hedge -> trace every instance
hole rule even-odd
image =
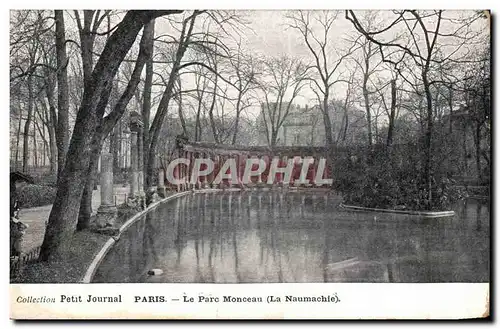
[[[28,208],[41,206],[53,204],[57,189],[52,186],[47,185],[25,184],[27,185],[20,186],[17,190],[17,198],[19,202],[21,208]]]

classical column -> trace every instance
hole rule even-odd
[[[274,177],[272,177],[272,183],[271,187],[274,188],[281,185],[282,181],[282,177],[280,172],[276,172],[278,173],[275,173]],[[278,160],[277,169],[282,167],[282,158],[280,154],[278,157]],[[273,156],[271,162],[274,161],[274,157]]]
[[[312,175],[311,180],[312,186],[317,187],[316,182],[316,176],[318,165],[318,161],[320,160],[316,158],[315,157],[314,162],[312,165]]]
[[[237,182],[236,182],[238,187],[241,187],[242,183],[241,184],[240,173],[240,167],[242,155],[239,153],[237,153],[235,157],[236,167],[236,174]]]
[[[130,185],[130,198],[135,199],[139,198],[141,202],[137,205],[144,204],[144,194],[143,185],[141,181],[142,165],[142,160],[143,158],[141,150],[142,140],[142,136],[141,132],[143,127],[143,124],[141,120],[141,116],[137,111],[132,111],[129,118],[129,122],[131,134],[131,147],[130,151],[131,155],[131,162]]]
[[[144,189],[144,164],[143,143],[143,128],[141,124],[137,132],[137,140],[138,172],[138,193],[141,197],[145,196]]]
[[[308,180],[308,183],[303,185],[306,187],[311,187],[313,184],[315,172],[314,165],[315,167],[315,163],[313,162],[314,163],[310,163],[308,168],[307,169],[306,180]],[[315,157],[307,156],[307,160],[308,159],[312,158],[315,162],[317,160],[313,158]]]
[[[214,169],[212,173],[210,174],[209,183],[211,188],[216,188],[214,181],[218,173],[219,169],[219,155],[215,154],[213,156],[214,165]]]
[[[130,198],[134,198],[138,196],[139,191],[138,182],[138,156],[137,147],[138,139],[138,135],[137,131],[131,131],[131,141],[130,154],[131,158],[130,179],[130,192],[129,194]]]
[[[213,169],[204,179],[204,184],[203,186],[206,190],[206,188],[210,188],[210,184],[213,176],[213,172],[215,169],[215,165],[212,158],[210,153],[205,153],[205,158],[208,159],[212,160],[213,165],[212,169]]]
[[[222,166],[225,162],[225,155],[219,155],[219,166],[218,175],[221,174],[221,175],[224,173],[221,173]],[[224,181],[222,178],[221,181],[220,180],[218,188],[223,188],[224,186]]]
[[[185,166],[184,164],[180,164],[178,165],[179,169],[179,188],[181,191],[184,190],[185,186],[184,182],[185,178],[185,173],[186,171]],[[186,158],[186,152],[182,150],[180,150],[179,153],[179,158]]]
[[[262,184],[262,172],[265,172],[265,167],[264,170],[260,173],[259,173],[258,177],[257,184],[260,184],[258,185]],[[263,159],[263,157],[261,156],[257,156],[258,159]],[[267,165],[266,163],[265,166]]]
[[[200,178],[200,189],[202,188],[206,188],[207,186],[207,180],[208,176],[206,175],[205,175]],[[204,152],[200,153],[202,159],[208,159],[208,154]],[[203,164],[203,167],[200,167],[200,171],[201,169],[207,169],[208,167],[208,165]]]
[[[192,162],[193,162],[192,152],[186,151],[185,154],[185,158],[189,160],[190,161],[188,166],[185,166],[184,171],[184,178],[183,176],[184,184],[184,189],[186,190],[190,189],[190,178]]]
[[[190,178],[192,170],[191,172],[191,170],[193,163],[193,159],[192,152],[186,151],[185,156],[189,161],[189,165],[185,167],[185,177],[184,175],[185,188],[186,190],[191,189]]]
[[[192,158],[192,162],[193,162],[191,166],[191,175],[193,174],[195,167],[195,163],[196,159],[202,159],[203,157],[203,153],[201,152],[194,152]],[[201,189],[201,179],[197,173],[197,175],[196,180],[194,184],[193,188],[197,189]],[[200,166],[201,167],[197,168],[198,172],[202,170],[202,166],[205,164],[200,164]]]
[[[114,203],[113,184],[113,155],[105,151],[101,155],[101,169],[100,178],[101,192],[100,190],[101,203],[98,209],[96,219],[96,223],[99,228],[107,227],[111,227],[114,225],[117,215],[117,209]]]
[[[180,164],[179,164],[174,167],[173,175],[176,181],[179,182],[180,176],[181,178],[181,173]],[[176,183],[176,188],[177,192],[180,192],[180,187],[182,186],[178,183],[177,185]],[[179,156],[181,153],[181,151],[179,150],[176,151],[177,155],[177,158],[179,158]]]
[[[239,160],[238,175],[238,179],[240,186],[244,188],[243,179],[244,172],[246,165],[247,159],[248,159],[247,155],[243,154],[239,154]]]
[[[286,156],[280,156],[280,167],[283,168],[283,166],[287,167],[287,163],[288,157]],[[284,176],[285,178],[285,173],[280,173],[279,180],[278,179],[279,186],[283,186],[285,185]]]
[[[165,198],[166,196],[166,192],[165,181],[164,172],[162,168],[159,168],[158,173],[158,177],[157,192],[160,197]]]

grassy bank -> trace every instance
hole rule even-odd
[[[35,262],[25,265],[20,274],[14,278],[11,279],[11,283],[76,283],[80,281],[94,258],[109,238],[109,236],[92,232],[88,230],[75,232],[68,244],[71,247],[66,250],[56,259],[46,262]],[[116,227],[120,227],[124,223],[138,211],[121,206],[118,209],[118,217],[116,221]]]

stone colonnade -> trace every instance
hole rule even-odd
[[[144,165],[143,161],[144,157],[143,152],[143,124],[140,117],[140,114],[134,111],[130,115],[129,123],[130,133],[130,160],[131,166],[128,174],[129,186],[129,190],[127,194],[127,204],[132,204],[139,207],[144,208],[145,204],[144,179],[143,172]],[[106,227],[113,227],[117,216],[117,210],[115,202],[113,175],[113,155],[107,150],[103,150],[101,154],[100,169],[100,198],[101,202],[97,211],[96,222],[97,227],[101,228]]]
[[[180,158],[186,158],[190,160],[189,166],[182,164],[177,165],[173,170],[173,177],[182,181],[179,185],[173,185],[167,182],[165,173],[161,167],[158,171],[158,182],[156,191],[160,197],[166,197],[168,190],[181,191],[206,188],[226,188],[231,186],[227,179],[223,179],[219,184],[214,181],[226,160],[231,158],[236,161],[237,169],[237,184],[232,185],[236,187],[271,186],[267,184],[272,160],[277,157],[279,158],[278,167],[286,167],[289,160],[293,159],[294,165],[290,181],[284,182],[284,173],[276,173],[275,179],[272,180],[272,186],[288,186],[315,187],[314,178],[318,170],[319,159],[324,156],[325,152],[323,148],[305,147],[282,147],[282,150],[274,150],[264,147],[252,147],[246,148],[221,145],[205,145],[201,143],[186,143],[177,147],[175,157]],[[144,164],[143,143],[143,124],[139,113],[133,111],[130,116],[130,146],[131,166],[129,172],[129,189],[127,204],[145,208],[144,178],[143,173]],[[113,226],[117,215],[117,211],[114,198],[113,187],[113,156],[106,150],[101,153],[101,175],[100,179],[101,191],[101,203],[97,215],[97,223],[99,227]],[[257,176],[252,176],[249,184],[244,186],[243,179],[246,162],[250,158],[263,160],[266,166],[265,170]],[[211,159],[214,164],[214,170],[206,176],[201,176],[194,183],[190,180],[194,167],[195,158]],[[310,182],[306,184],[295,184],[301,175],[302,164],[301,160],[308,158],[314,158],[314,162],[308,168],[306,178]],[[257,170],[258,164],[254,164],[252,170]],[[329,178],[328,169],[324,178]],[[201,170],[205,169],[203,164]]]
[[[319,159],[324,157],[325,152],[323,148],[295,147],[275,152],[264,147],[254,147],[247,150],[239,148],[232,149],[231,146],[217,145],[203,145],[203,143],[193,143],[183,145],[177,149],[174,158],[183,158],[191,160],[189,166],[179,164],[173,168],[173,175],[175,179],[180,179],[181,183],[174,185],[167,182],[165,172],[160,168],[158,175],[158,194],[163,195],[167,189],[178,191],[183,191],[192,189],[213,188],[244,187],[243,179],[246,162],[250,158],[263,160],[266,165],[265,170],[257,176],[251,176],[251,181],[246,187],[271,186],[267,184],[272,160],[279,157],[278,168],[285,168],[289,160],[293,159],[294,164],[290,182],[284,182],[284,173],[276,173],[275,178],[272,182],[272,186],[289,186],[316,187],[314,180],[318,171]],[[214,181],[224,163],[231,158],[236,161],[237,171],[237,184],[231,185],[225,178],[217,185]],[[195,159],[210,159],[214,164],[214,170],[207,175],[199,177],[196,182],[191,182],[191,173],[193,172]],[[314,158],[314,163],[309,165],[306,176],[308,184],[298,184],[294,182],[300,178],[302,167],[302,159]],[[324,178],[331,178],[330,170],[327,164]],[[256,170],[259,164],[254,164],[252,170]],[[199,170],[205,170],[204,163]],[[230,173],[230,168],[226,173]]]

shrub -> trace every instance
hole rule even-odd
[[[34,183],[37,185],[43,186],[47,186],[56,187],[57,181],[57,175],[56,175],[48,173],[44,174],[41,174],[36,176],[32,176],[34,179]]]
[[[439,162],[435,161],[436,165],[433,171],[432,192],[432,201],[430,205],[427,196],[427,191],[424,179],[424,166],[423,158],[416,145],[403,145],[389,149],[382,147],[372,150],[358,149],[345,156],[336,159],[334,163],[337,179],[334,187],[342,192],[345,203],[366,207],[392,209],[396,207],[412,210],[447,210],[454,203],[465,195],[464,189],[458,187],[451,178],[451,174],[445,171],[443,166],[439,167]]]
[[[20,208],[26,208],[42,206],[52,204],[54,201],[57,189],[55,187],[47,185],[25,184],[18,187],[17,192],[17,198],[20,204]]]

